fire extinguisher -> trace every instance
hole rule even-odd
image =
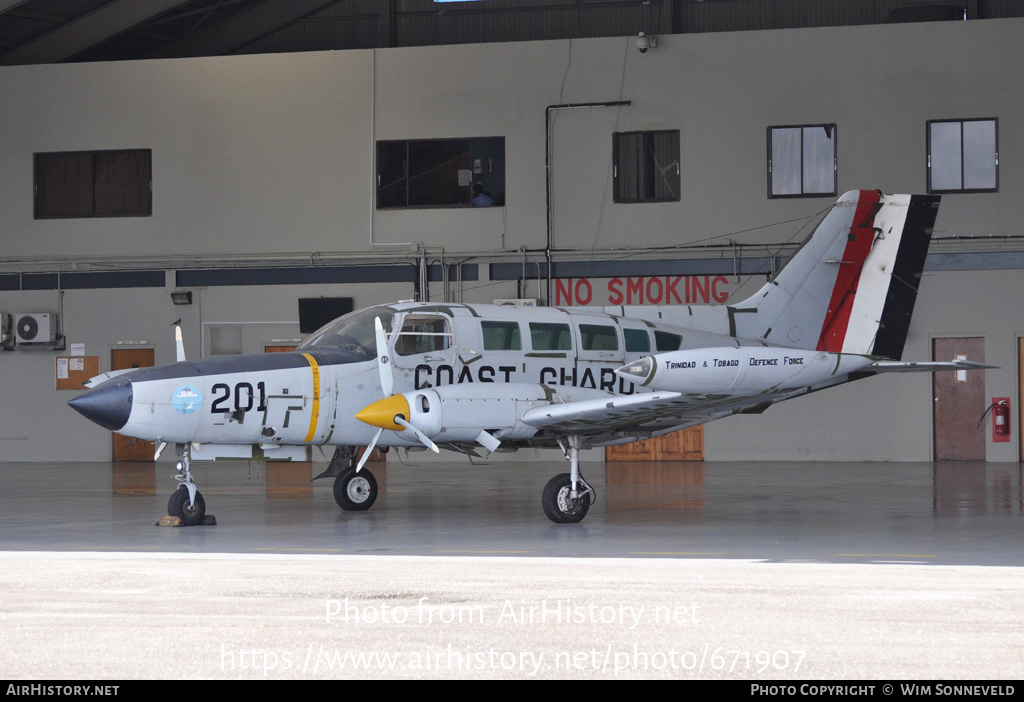
[[[1009,407],[1007,401],[1002,400],[993,404],[994,435],[1009,435]]]
[[[1010,427],[1010,410],[1008,398],[993,398],[994,402],[986,409],[978,423],[979,428],[990,410],[992,411],[993,419],[993,429],[992,433],[994,441],[1001,442],[1009,441]]]

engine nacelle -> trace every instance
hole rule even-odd
[[[549,404],[608,397],[608,393],[588,388],[572,388],[571,396],[558,396],[550,387],[540,384],[518,383],[467,383],[428,388],[402,393],[379,401],[357,414],[357,418],[372,425],[393,431],[407,431],[395,422],[394,417],[398,414],[432,440],[447,442],[478,442],[492,450],[496,444],[488,436],[498,439],[524,439],[532,436],[539,430],[522,422],[521,418],[526,411]]]
[[[706,395],[717,394],[755,394],[779,388],[815,385],[856,371],[871,365],[872,358],[853,354],[839,354],[820,351],[751,346],[747,347],[721,347],[670,352],[644,358],[617,369],[616,373],[634,383],[654,389]]]

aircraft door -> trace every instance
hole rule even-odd
[[[408,314],[402,321],[399,331],[391,339],[392,363],[399,377],[407,378],[409,388],[433,387],[442,384],[451,384],[455,382],[454,356],[452,324],[448,317],[438,314]],[[400,391],[400,385],[396,383],[395,391]]]
[[[581,323],[576,326],[578,337],[578,373],[577,384],[581,387],[591,387],[611,392],[621,392],[619,379],[613,371],[624,363],[624,350],[619,328],[615,324]]]

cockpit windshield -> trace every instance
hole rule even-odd
[[[365,360],[372,360],[377,356],[374,319],[379,317],[385,331],[390,333],[393,325],[393,313],[384,307],[374,307],[353,312],[343,316],[316,331],[308,339],[298,346],[298,350],[311,349],[336,349],[352,353]]]

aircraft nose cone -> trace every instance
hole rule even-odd
[[[131,381],[124,379],[114,379],[68,401],[68,405],[87,418],[99,425],[112,431],[117,431],[123,428],[130,416],[133,394]]]
[[[400,415],[408,421],[411,415],[409,405],[404,396],[400,394],[382,399],[364,408],[356,414],[355,418],[373,426],[396,431],[403,431],[405,427],[398,424],[393,420],[396,415]]]

